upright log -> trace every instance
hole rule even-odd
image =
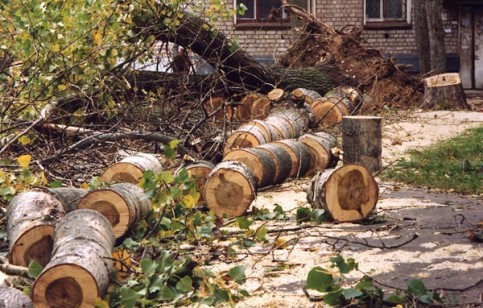
[[[98,211],[105,216],[112,225],[115,234],[117,238],[122,237],[127,231],[148,214],[151,209],[151,202],[144,193],[144,191],[132,183],[116,183],[107,188],[103,188],[91,191],[82,198],[78,206],[79,209],[90,209]]]
[[[317,173],[312,180],[307,194],[307,198],[312,207],[325,209],[334,220],[341,222],[350,222],[359,221],[369,216],[374,210],[378,200],[379,187],[368,170],[364,166],[352,164],[343,166],[337,169],[330,169]]]
[[[35,307],[95,307],[97,298],[102,298],[106,293],[112,268],[112,252],[115,242],[115,238],[111,224],[103,215],[93,210],[83,209],[69,213],[57,226],[56,225],[52,259],[43,270],[36,280],[32,288],[32,297]]]
[[[424,79],[424,99],[421,108],[426,109],[451,110],[471,110],[471,107],[467,103],[461,80],[458,73],[448,73],[437,75]]]
[[[381,157],[382,151],[382,130],[381,117],[367,116],[348,116],[343,118],[342,125],[342,136],[343,160],[344,164],[360,164],[367,168],[371,172],[376,172],[380,170],[382,166],[382,161]]]
[[[153,154],[143,153],[137,153],[137,154],[123,158],[120,162],[115,163],[107,168],[102,175],[101,178],[104,181],[112,183],[117,182],[125,182],[130,183],[137,184],[143,176],[146,171],[150,170],[154,173],[162,172],[163,168],[159,160]]]
[[[204,189],[204,198],[209,209],[218,217],[222,217],[231,218],[240,216],[246,213],[250,205],[255,198],[257,186],[255,177],[247,166],[242,163],[234,161],[225,161],[217,165],[208,176]]]
[[[10,262],[15,265],[23,266],[27,267],[32,259],[45,267],[51,257],[54,229],[57,222],[65,216],[64,208],[61,202],[51,193],[42,191],[28,191],[15,196],[10,203],[7,212],[7,233],[9,240]]]

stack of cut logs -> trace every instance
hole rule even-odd
[[[290,178],[313,176],[307,200],[314,206],[323,208],[337,221],[357,221],[368,217],[374,210],[378,197],[378,187],[368,170],[360,165],[351,164],[335,169],[340,151],[338,147],[336,138],[324,132],[306,133],[311,125],[323,123],[328,124],[340,123],[341,117],[357,110],[361,102],[360,95],[355,89],[340,87],[331,91],[324,97],[313,91],[298,89],[288,94],[277,88],[266,96],[248,94],[230,115],[234,114],[245,122],[227,138],[225,146],[223,161],[216,165],[203,161],[195,161],[183,166],[191,177],[195,177],[202,193],[201,199],[216,216],[230,218],[244,215],[255,198],[258,189],[283,182]],[[7,229],[10,246],[10,263],[26,267],[33,260],[45,266],[32,288],[32,300],[36,307],[94,306],[96,299],[105,295],[113,263],[112,253],[116,240],[121,238],[151,211],[151,202],[137,184],[147,170],[157,174],[163,170],[160,158],[152,154],[138,153],[128,156],[106,169],[100,178],[111,185],[88,191],[74,188],[61,188],[27,191],[16,196],[11,202],[8,209]],[[215,108],[212,113],[229,108],[223,101],[212,99],[205,107]],[[279,107],[271,110],[271,103],[277,101]],[[294,107],[298,106],[310,106],[310,110]],[[19,298],[14,291],[10,298]]]

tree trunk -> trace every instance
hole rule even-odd
[[[332,151],[337,145],[337,141],[335,137],[323,132],[319,132],[312,134],[306,134],[300,137],[299,140],[308,147],[313,157],[313,162],[307,175],[312,175],[327,168],[335,167],[338,161],[338,157],[335,156]]]
[[[113,226],[114,232],[117,238],[122,237],[127,231],[148,214],[151,209],[151,202],[145,195],[142,189],[131,183],[119,183],[111,185],[109,188],[104,188],[91,191],[83,198],[78,205],[79,209],[93,209],[103,214]]]
[[[248,167],[242,163],[234,161],[226,161],[217,165],[212,171],[208,177],[204,189],[204,196],[207,206],[218,217],[234,218],[244,215],[255,198],[257,186],[255,177]]]
[[[344,153],[343,158],[344,164],[360,164],[367,168],[371,172],[375,172],[380,170],[382,166],[381,154],[382,152],[382,126],[380,117],[368,116],[348,116],[343,118],[342,123],[342,145]]]
[[[60,187],[62,188],[57,188],[47,189],[52,194],[61,202],[66,213],[73,211],[78,209],[78,205],[80,201],[88,192],[88,191],[84,189],[74,188],[75,187],[66,188]]]
[[[426,11],[427,15],[428,26],[429,44],[430,49],[431,71],[435,74],[440,74],[446,72],[446,51],[445,44],[443,23],[442,18],[442,0],[425,0]]]
[[[32,259],[44,266],[49,262],[51,256],[53,237],[55,225],[61,218],[65,216],[65,212],[62,204],[54,195],[47,192],[37,191],[28,191],[20,194],[13,198],[8,207],[7,232],[9,240],[10,262],[15,265],[27,267]]]
[[[431,69],[430,51],[428,27],[428,22],[425,3],[428,0],[413,0],[413,13],[416,45],[417,47],[419,62],[419,70],[420,74],[424,74],[428,73]]]
[[[460,77],[458,73],[447,73],[433,76],[425,79],[424,82],[424,98],[423,103],[420,107],[424,109],[453,110],[471,110],[471,107],[466,103],[466,98]]]
[[[160,162],[154,155],[146,153],[137,153],[137,154],[123,158],[120,162],[114,163],[105,170],[101,177],[103,181],[112,183],[119,182],[125,182],[135,184],[137,184],[143,176],[145,172],[149,170],[156,174],[162,171],[163,168]]]
[[[310,169],[311,165],[313,161],[313,157],[309,149],[305,144],[300,141],[293,139],[286,139],[284,140],[276,141],[271,144],[276,145],[284,148],[290,156],[291,162],[291,171],[289,177],[296,178],[303,177]]]
[[[33,308],[33,304],[30,298],[21,291],[12,287],[8,287],[0,286],[0,308],[7,308],[11,307],[20,308]]]
[[[341,222],[349,222],[358,221],[368,217],[374,211],[378,198],[379,187],[368,170],[362,166],[358,165],[346,165],[337,169],[329,169],[325,171],[317,173],[312,180],[309,190],[307,192],[307,198],[312,207],[325,209],[334,220]]]
[[[98,298],[102,298],[106,293],[112,268],[112,251],[115,242],[115,238],[111,224],[105,217],[96,211],[83,209],[72,212],[66,215],[64,219],[56,226],[52,258],[36,280],[32,288],[32,297],[35,307],[94,307]]]

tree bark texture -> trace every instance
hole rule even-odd
[[[444,74],[441,74],[426,78],[424,81],[424,98],[423,103],[420,107],[424,109],[451,110],[471,110],[471,107],[467,103],[462,83],[458,73],[448,73]]]
[[[80,201],[88,192],[87,190],[73,187],[68,188],[60,187],[62,188],[57,188],[47,189],[52,194],[61,202],[66,213],[70,212],[77,209]]]
[[[431,71],[435,74],[440,74],[446,72],[446,52],[444,36],[444,30],[442,18],[442,0],[425,0],[426,11],[427,15],[428,27],[429,43],[430,51],[431,67]]]
[[[121,237],[139,221],[147,215],[151,209],[151,202],[145,195],[142,189],[131,183],[116,183],[107,188],[103,188],[91,191],[83,198],[78,205],[79,209],[93,209],[103,214],[113,226],[114,232],[117,238]]]
[[[11,287],[0,286],[0,308],[7,308],[11,307],[20,308],[33,308],[33,304],[30,298],[18,289]]]
[[[431,69],[430,48],[430,43],[428,28],[428,22],[425,2],[428,0],[413,0],[413,12],[415,35],[416,45],[418,53],[419,63],[419,70],[420,74],[424,74],[428,73]]]
[[[273,144],[284,148],[290,156],[291,164],[291,171],[289,177],[296,178],[302,177],[306,175],[309,171],[314,159],[308,147],[303,143],[295,139],[286,139],[284,140],[276,141],[271,144]]]
[[[59,220],[65,216],[64,208],[61,202],[54,195],[47,192],[37,191],[28,191],[15,196],[10,203],[7,212],[7,232],[9,240],[10,262],[15,265],[27,267],[32,259],[44,266],[47,264],[51,256],[53,237],[55,225]]]
[[[313,178],[309,189],[307,192],[307,198],[312,207],[325,209],[334,220],[341,222],[349,222],[358,221],[368,217],[374,210],[378,200],[379,187],[368,170],[364,166],[352,164],[343,166],[337,169],[330,169],[317,173]]]
[[[108,286],[110,274],[112,270],[112,252],[116,239],[110,222],[99,212],[87,209],[82,209],[69,213],[56,227],[55,232],[52,258],[36,280],[32,288],[32,297],[35,307],[95,307],[96,299],[105,295]]]
[[[159,173],[164,169],[156,156],[146,153],[138,153],[135,155],[129,156],[124,158],[120,161],[109,166],[104,172],[101,177],[102,180],[110,183],[121,182],[125,182],[135,184],[137,184],[147,170],[151,171],[155,174]]]
[[[309,171],[306,175],[313,175],[319,171],[324,170],[328,168],[335,167],[338,161],[338,157],[333,154],[332,149],[337,146],[337,142],[336,138],[329,134],[324,132],[319,132],[311,134],[305,134],[300,137],[299,140],[300,141],[307,146],[313,157],[313,161]]]

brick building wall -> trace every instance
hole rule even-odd
[[[294,38],[292,30],[288,29],[236,29],[235,24],[235,18],[217,23],[218,28],[230,36],[237,39],[240,45],[251,55],[257,57],[271,57],[275,58],[286,50]],[[314,0],[315,4],[315,14],[324,22],[337,28],[347,25],[364,26],[364,0]],[[413,27],[406,29],[365,29],[362,36],[372,47],[380,50],[385,54],[389,56],[404,55],[416,55],[415,35]],[[454,10],[445,13],[443,16],[445,32],[446,50],[448,54],[454,54],[458,53],[458,11]],[[227,0],[228,5],[233,6],[233,0]]]

